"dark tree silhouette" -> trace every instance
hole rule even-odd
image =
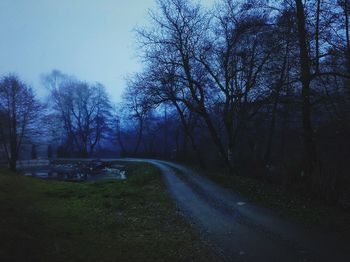
[[[9,165],[12,170],[16,170],[16,161],[18,160],[20,151],[22,147],[24,140],[29,138],[31,134],[35,131],[35,123],[39,118],[41,110],[41,106],[35,97],[33,90],[24,83],[15,75],[9,75],[2,78],[0,82],[0,110],[2,117],[0,124],[0,139],[2,147],[5,152]]]

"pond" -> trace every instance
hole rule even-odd
[[[23,167],[18,171],[25,176],[35,177],[48,180],[55,180],[73,182],[95,181],[109,179],[113,179],[122,180],[126,179],[126,173],[123,169],[123,166],[114,164],[107,164],[102,162],[90,161],[86,161],[84,162],[73,163],[65,164],[50,164],[45,166],[27,167]]]

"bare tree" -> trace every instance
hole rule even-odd
[[[149,113],[152,107],[151,101],[149,100],[147,95],[142,88],[143,84],[137,76],[134,80],[129,82],[129,84],[124,93],[123,99],[125,102],[124,106],[128,108],[130,113],[130,117],[136,120],[138,125],[137,130],[137,136],[135,145],[133,150],[133,154],[136,155],[139,149],[142,139],[144,129],[144,125],[145,119]]]
[[[200,166],[205,167],[203,158],[198,146],[193,131],[194,127],[194,112],[187,107],[184,102],[185,98],[182,92],[185,92],[184,88],[176,78],[175,68],[174,65],[165,65],[159,64],[145,70],[142,75],[139,75],[139,80],[142,84],[141,88],[143,93],[148,95],[143,97],[155,108],[157,108],[163,104],[174,107],[184,132],[186,136],[190,141],[192,149],[195,151],[198,162]]]
[[[174,72],[179,85],[182,89],[182,97],[177,98],[190,110],[201,116],[223,161],[228,168],[231,169],[231,164],[229,160],[218,130],[214,123],[210,113],[210,101],[213,95],[207,82],[207,73],[203,70],[203,66],[196,60],[196,53],[204,35],[205,35],[209,25],[209,20],[207,16],[202,10],[200,6],[184,0],[158,0],[159,13],[151,13],[151,17],[154,27],[150,30],[144,29],[138,30],[140,42],[144,51],[144,56],[150,64],[159,65],[170,65],[175,66],[176,70]]]
[[[103,85],[98,83],[91,85],[87,83],[76,80],[55,71],[44,78],[51,93],[51,97],[53,104],[52,110],[55,112],[56,119],[60,120],[65,136],[65,143],[68,147],[69,151],[77,150],[80,156],[84,157],[88,157],[92,155],[96,146],[103,137],[106,130],[108,130],[111,113],[111,105],[107,94]]]
[[[277,52],[280,48],[279,43],[274,36],[274,27],[268,24],[268,12],[256,12],[256,9],[251,5],[245,5],[230,0],[226,0],[214,12],[214,23],[211,25],[212,33],[203,43],[202,51],[197,58],[207,71],[212,81],[211,85],[215,87],[222,99],[218,101],[222,106],[222,121],[225,128],[227,140],[227,154],[230,161],[233,161],[232,155],[235,147],[235,142],[240,126],[248,121],[250,117],[256,113],[260,106],[256,102],[262,99],[266,96],[266,84],[262,82],[264,76],[268,73],[267,66],[271,58],[272,54]],[[252,110],[253,102],[255,100],[256,109]]]
[[[0,111],[2,116],[0,124],[0,139],[3,149],[5,152],[9,165],[12,170],[16,170],[16,161],[18,160],[20,151],[24,140],[32,135],[35,130],[35,123],[41,111],[41,105],[36,99],[33,90],[24,83],[15,75],[9,75],[2,78],[0,82]]]
[[[155,113],[165,105],[178,115],[177,119],[196,152],[208,156],[208,149],[215,145],[220,158],[231,171],[244,165],[261,164],[266,174],[265,164],[294,165],[304,171],[292,174],[305,174],[308,183],[303,183],[306,187],[312,184],[313,169],[325,159],[321,147],[330,146],[319,137],[338,128],[328,126],[335,119],[345,127],[347,122],[345,100],[349,76],[348,70],[349,52],[349,8],[348,1],[294,0],[273,1],[257,0],[236,1],[230,0],[219,1],[212,9],[205,9],[196,1],[174,0],[158,0],[158,9],[150,11],[151,26],[137,30],[141,53],[145,67],[144,71],[136,77],[137,87],[129,98],[134,98],[136,94],[151,103]],[[203,148],[199,141],[203,137],[207,138],[210,134],[210,143]],[[158,125],[164,125],[164,121],[157,117]],[[179,141],[179,132],[176,133],[175,141]],[[200,121],[191,122],[192,116]],[[299,181],[299,176],[294,175],[294,179]],[[148,124],[142,123],[146,130]],[[282,157],[288,154],[288,159]]]

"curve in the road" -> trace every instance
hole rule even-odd
[[[168,189],[180,208],[202,234],[222,256],[223,260],[232,261],[350,261],[350,253],[347,249],[348,245],[338,240],[333,236],[321,233],[317,230],[310,229],[281,217],[266,209],[253,204],[229,190],[219,186],[204,177],[197,174],[192,170],[178,164],[159,160],[129,159],[127,161],[141,161],[153,164],[161,170],[164,176]]]

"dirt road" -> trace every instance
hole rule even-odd
[[[311,229],[279,216],[269,210],[253,204],[229,190],[219,186],[202,176],[183,166],[169,162],[154,160],[140,160],[131,161],[146,161],[159,167],[163,173],[169,191],[179,207],[192,223],[196,229],[200,230],[204,240],[211,244],[217,253],[219,258],[225,261],[350,261],[350,243],[345,243],[328,234],[320,233],[319,230]]]

